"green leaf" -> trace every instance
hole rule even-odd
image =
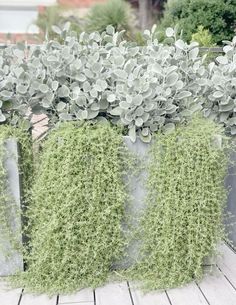
[[[65,85],[62,85],[58,90],[58,96],[61,97],[68,97],[70,92],[69,88]]]
[[[72,120],[72,115],[67,113],[60,113],[59,115],[60,119],[64,121],[68,121]]]
[[[81,112],[81,116],[83,119],[87,119],[88,117],[88,110],[82,110]]]
[[[184,41],[180,39],[175,42],[175,46],[180,49],[183,50],[186,48],[186,45]]]
[[[88,114],[87,119],[93,119],[97,117],[99,113],[98,109],[97,111],[95,111],[88,109]]]
[[[53,81],[51,85],[51,86],[54,92],[55,91],[57,90],[59,85],[58,81]]]
[[[124,64],[125,59],[124,58],[123,56],[116,56],[114,59],[114,63],[118,66],[123,66]]]
[[[179,76],[178,77],[178,73],[174,72],[173,73],[168,75],[166,78],[166,83],[168,86],[172,86],[175,85],[178,80]]]
[[[4,122],[6,119],[5,115],[3,114],[1,110],[0,111],[0,122]]]
[[[195,61],[199,53],[199,49],[200,48],[197,47],[193,48],[193,49],[189,51],[189,58],[194,61]]]
[[[117,108],[113,108],[110,112],[111,115],[117,116],[121,115],[122,111],[123,110],[119,107],[115,107]]]
[[[9,98],[12,97],[12,92],[11,92],[7,90],[2,90],[0,93],[1,96],[5,98]]]
[[[232,125],[236,125],[236,117],[233,117],[228,119],[228,124],[232,126]]]
[[[106,27],[106,30],[107,34],[112,35],[115,33],[115,30],[113,26],[109,25]]]
[[[22,94],[26,94],[28,89],[28,87],[23,85],[18,85],[17,88],[16,87],[18,93]]]
[[[129,103],[125,102],[127,101],[123,101],[119,103],[120,108],[125,109],[125,110],[129,109],[130,106]]]
[[[135,96],[132,98],[132,103],[138,106],[140,106],[142,104],[143,100],[143,99],[142,95],[139,94]]]
[[[127,72],[125,70],[117,69],[113,71],[115,72],[114,73],[118,78],[122,79],[126,79],[128,76]]]
[[[48,85],[44,84],[42,84],[39,86],[39,90],[43,93],[45,94],[46,93],[50,90],[49,89]]]
[[[89,92],[91,89],[91,87],[88,81],[84,82],[82,87],[84,92]]]
[[[114,102],[116,99],[116,98],[115,94],[109,94],[107,97],[107,101],[110,103]]]
[[[173,123],[168,123],[164,125],[162,130],[164,130],[162,131],[166,134],[169,134],[175,130],[175,124]]]
[[[213,97],[217,99],[219,99],[219,98],[223,97],[224,93],[221,91],[216,91],[213,93]]]
[[[98,97],[98,93],[96,89],[95,91],[94,87],[90,92],[90,94],[93,98],[97,98]]]
[[[130,139],[134,144],[136,141],[136,127],[135,126],[131,126],[129,129],[129,130],[128,134]]]
[[[135,120],[135,124],[137,127],[141,127],[143,124],[144,123],[142,118],[140,117],[139,117]]]
[[[175,34],[174,30],[172,28],[168,27],[166,30],[166,36],[169,37],[173,37]]]
[[[183,91],[179,93],[176,97],[178,99],[182,99],[187,98],[193,95],[192,94],[192,93],[188,91]]]
[[[228,64],[228,60],[226,56],[218,56],[217,58],[216,56],[216,61],[221,64],[224,65]]]
[[[59,102],[56,107],[57,111],[59,111],[59,112],[65,109],[66,107],[66,103],[62,102]]]
[[[56,34],[61,35],[62,31],[61,30],[58,26],[53,25],[52,28],[52,29]]]

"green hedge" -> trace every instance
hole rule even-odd
[[[187,0],[170,0],[167,5],[161,24],[162,28],[171,27],[178,23],[180,30],[183,30],[183,36],[187,41],[191,41],[191,37],[197,30],[198,26],[202,25],[204,28],[209,30],[213,37],[214,42],[218,44],[222,44],[222,40],[231,40],[235,34],[234,30],[235,30],[236,2],[233,0]]]

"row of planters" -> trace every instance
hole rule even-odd
[[[20,150],[19,165],[21,180],[21,211],[12,197],[6,166],[6,149],[2,149],[1,186],[3,195],[0,205],[1,241],[0,246],[4,264],[8,261],[13,262],[15,255],[24,256],[24,271],[15,272],[17,266],[22,270],[22,261],[8,273],[17,273],[12,282],[31,290],[50,293],[69,292],[82,287],[95,287],[105,283],[112,274],[116,278],[138,280],[145,289],[162,289],[179,286],[201,277],[206,259],[216,254],[219,242],[226,237],[224,219],[227,192],[224,182],[229,164],[229,155],[232,150],[230,134],[234,134],[236,123],[235,114],[235,39],[224,48],[225,54],[209,64],[205,64],[205,56],[200,57],[197,43],[188,44],[176,38],[175,30],[169,28],[165,31],[171,45],[163,45],[154,39],[151,32],[145,30],[144,37],[147,41],[147,46],[141,48],[122,39],[122,33],[116,33],[110,25],[104,33],[81,34],[79,38],[65,30],[61,34],[63,43],[51,41],[29,50],[20,45],[3,49],[0,59],[1,67],[0,95],[2,101],[0,137],[3,144],[9,137],[18,140]],[[42,141],[40,151],[34,154],[27,124],[27,112],[47,114],[50,127],[47,137]],[[15,226],[12,222],[12,210],[15,214]]]

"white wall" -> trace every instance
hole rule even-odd
[[[57,0],[0,0],[0,33],[13,33],[22,34],[27,33],[31,34],[39,32],[38,28],[34,25],[38,15],[38,6],[47,6],[52,5],[57,3]]]
[[[36,20],[38,15],[38,11],[37,8],[33,8],[29,9],[25,8],[17,9],[11,8],[1,8],[0,6],[0,33],[16,33],[21,34],[28,33],[32,34],[33,33],[38,33],[38,28],[34,24],[35,20]]]
[[[8,6],[6,7],[13,6],[31,6],[29,7],[36,6],[44,6],[56,4],[57,0],[7,0],[0,0],[0,7],[3,6]]]

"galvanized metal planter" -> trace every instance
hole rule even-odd
[[[226,230],[228,234],[229,239],[232,243],[235,249],[236,249],[236,152],[234,151],[233,151],[230,156],[230,164],[228,170],[228,174],[226,177],[225,181],[225,185],[228,190],[228,196],[227,200],[226,213],[229,213],[229,217],[226,218]]]
[[[226,231],[236,250],[236,152],[233,152],[231,155],[230,165],[228,171],[228,175],[226,176],[225,183],[226,188],[229,190],[227,202],[226,212],[231,214],[233,216],[226,221]],[[131,201],[127,208],[126,213],[132,217],[133,221],[133,225],[138,225],[137,221],[138,217],[142,212],[145,207],[145,198],[146,194],[145,187],[145,182],[147,177],[147,173],[143,169],[139,175],[130,178],[130,182],[129,191],[131,195]],[[129,150],[140,158],[144,158],[148,162],[148,153],[150,149],[150,144],[143,143],[139,138],[134,144],[130,141],[129,137],[124,137],[124,141]],[[129,245],[126,250],[126,258],[122,261],[116,264],[115,263],[115,267],[122,268],[126,268],[134,263],[137,258],[138,258],[140,245],[139,241],[135,241],[134,243]]]
[[[21,230],[21,216],[19,212],[20,210],[20,176],[18,166],[19,157],[18,150],[18,145],[15,139],[9,139],[4,142],[6,154],[4,164],[6,171],[8,183],[8,190],[10,196],[14,202],[16,209],[11,209],[11,214],[9,220],[10,225],[12,233],[16,235],[20,246],[22,243],[22,239],[20,234]],[[0,276],[7,276],[15,274],[18,271],[23,271],[23,256],[21,252],[14,249],[10,241],[0,235]],[[9,204],[13,204],[10,201]]]

